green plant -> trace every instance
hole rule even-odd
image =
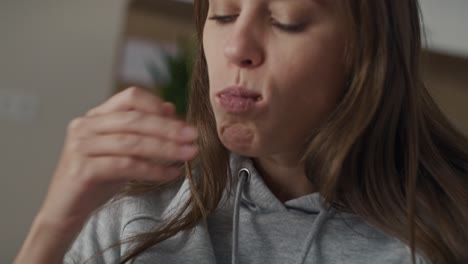
[[[163,100],[171,102],[175,105],[177,114],[183,117],[186,115],[188,106],[188,94],[190,83],[192,67],[193,46],[191,42],[179,41],[178,46],[178,51],[175,55],[171,55],[167,52],[164,52],[164,58],[167,68],[169,77],[166,82],[158,85],[159,90],[159,94]],[[153,63],[149,63],[148,66],[154,81],[156,83],[160,82],[162,74],[160,68]]]

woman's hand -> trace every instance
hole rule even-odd
[[[117,94],[101,105],[91,110],[84,116],[72,120],[69,124],[64,147],[45,200],[35,220],[30,233],[17,259],[17,263],[23,263],[20,259],[32,259],[20,257],[28,252],[36,252],[36,258],[53,261],[61,260],[65,250],[73,240],[90,214],[120,191],[129,180],[141,180],[165,183],[180,175],[179,168],[163,165],[169,162],[190,160],[194,158],[198,150],[194,144],[197,134],[195,128],[177,119],[174,114],[175,109],[172,104],[163,102],[157,97],[142,89],[130,88]],[[65,231],[68,235],[58,234],[44,239],[49,241],[40,241],[41,232],[37,229],[49,227],[61,233]],[[39,250],[31,250],[34,243],[50,244],[50,247]],[[58,257],[56,244],[66,245]]]

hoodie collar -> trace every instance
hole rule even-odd
[[[232,249],[232,255],[231,264],[239,264],[239,239],[240,219],[240,210],[241,204],[245,207],[255,210],[265,212],[283,212],[296,209],[303,212],[317,214],[317,216],[310,229],[302,247],[294,263],[305,264],[311,246],[315,241],[325,223],[332,213],[329,209],[323,209],[319,194],[315,193],[297,198],[289,201],[283,204],[275,197],[267,187],[255,168],[251,159],[234,154],[232,154],[230,162],[231,170],[231,174],[236,178],[236,189],[234,195]]]
[[[242,169],[247,169],[250,174],[244,186],[242,193],[242,201],[244,205],[253,210],[264,212],[272,212],[281,211],[285,212],[291,210],[298,211],[309,214],[317,214],[326,207],[323,206],[323,200],[318,192],[302,196],[282,203],[270,190],[265,183],[262,177],[254,166],[252,159],[235,153],[230,153],[230,164],[231,174],[235,182],[237,182],[239,173]]]

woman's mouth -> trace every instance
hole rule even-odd
[[[217,100],[220,105],[226,112],[236,114],[246,113],[255,109],[258,107],[258,102],[261,101],[262,97],[260,94],[242,87],[230,87],[225,89],[217,94]]]

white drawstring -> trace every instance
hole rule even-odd
[[[238,178],[239,178],[237,187],[236,192],[234,208],[233,220],[232,243],[232,264],[238,264],[238,251],[239,251],[238,247],[239,225],[239,217],[240,203],[242,191],[245,183],[250,175],[250,173],[248,169],[244,168],[238,172]]]

